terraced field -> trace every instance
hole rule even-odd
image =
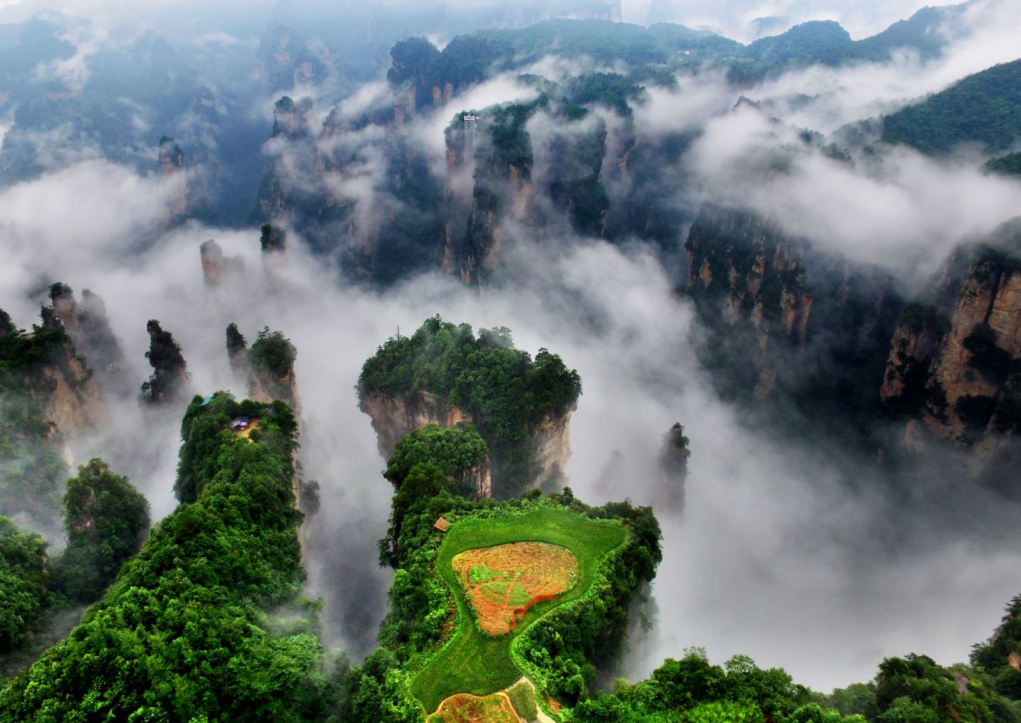
[[[591,586],[602,560],[626,540],[626,532],[619,522],[592,519],[563,508],[544,508],[513,517],[491,519],[471,518],[455,522],[447,533],[436,559],[436,570],[453,592],[459,618],[459,629],[453,640],[418,673],[410,684],[410,691],[430,713],[437,710],[442,702],[461,693],[484,698],[512,686],[522,675],[510,656],[510,645],[534,622],[554,608],[581,598]],[[477,624],[469,596],[472,567],[487,568],[507,577],[531,575],[535,580],[551,578],[548,572],[537,574],[519,552],[525,550],[544,550],[539,566],[560,568],[559,576],[566,586],[563,593],[551,599],[537,600],[525,607],[516,625],[507,625],[509,632],[497,635],[486,632],[481,621]],[[472,554],[456,563],[464,569],[464,560],[508,559],[508,553],[514,558],[510,571],[484,564],[468,565],[468,591],[459,581],[454,558],[468,551]],[[518,548],[514,543],[547,543],[541,547]],[[486,570],[476,571],[476,584],[485,583]],[[554,546],[563,549],[563,553],[546,549]],[[565,551],[573,558],[576,568],[572,566]]]
[[[578,577],[578,566],[576,558],[567,548],[542,542],[519,542],[462,552],[452,558],[452,566],[459,583],[465,591],[483,631],[492,636],[504,635],[511,631],[530,608],[542,601],[554,599],[574,586]]]
[[[461,694],[450,697],[444,701],[437,712],[427,718],[427,723],[519,723],[519,719],[507,695],[503,692],[481,697],[474,696],[467,694]]]

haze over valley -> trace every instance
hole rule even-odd
[[[1017,467],[1021,454],[1021,6],[1007,0],[938,4],[831,0],[423,2],[151,2],[0,0],[0,584],[11,602],[0,599],[0,721],[72,720],[945,721],[1021,721],[1021,527]],[[105,639],[115,640],[87,679],[72,672]]]

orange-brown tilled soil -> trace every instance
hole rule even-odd
[[[452,558],[452,567],[476,613],[482,630],[492,636],[504,635],[513,629],[529,608],[542,601],[552,599],[572,588],[578,578],[578,565],[575,556],[566,548],[548,543],[532,542],[519,542],[494,547],[474,549],[460,553]]]
[[[484,697],[479,697],[468,694],[458,694],[446,699],[435,713],[428,718],[428,723],[520,723],[520,719],[515,712],[508,696],[503,691]]]

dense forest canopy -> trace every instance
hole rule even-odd
[[[909,106],[883,119],[883,140],[890,143],[906,144],[926,153],[946,153],[959,144],[969,142],[983,145],[992,151],[1009,150],[1021,137],[1021,59],[1015,62],[1002,64],[970,76],[919,104]]]
[[[205,404],[199,396],[190,404],[182,428],[181,477],[195,481],[191,498],[155,527],[141,552],[123,571],[101,601],[89,610],[67,640],[48,650],[28,672],[14,680],[0,694],[0,721],[107,720],[195,721],[200,720],[303,721],[324,717],[329,682],[323,670],[323,651],[311,623],[298,619],[282,627],[274,624],[265,610],[295,600],[304,578],[296,529],[300,519],[292,492],[296,425],[290,411],[279,402],[269,405],[239,402],[221,392]],[[228,422],[243,412],[261,420],[260,428],[247,437],[233,434]]]

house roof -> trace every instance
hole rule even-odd
[[[448,530],[452,523],[441,516],[438,521],[435,523],[434,527],[442,532],[446,532]]]

